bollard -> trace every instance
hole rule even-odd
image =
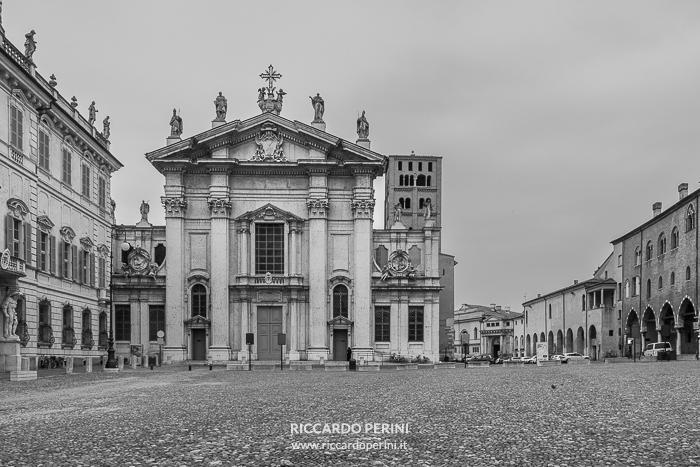
[[[150,370],[153,370],[153,364],[150,365]]]
[[[192,366],[190,365],[189,364],[188,371],[191,371],[192,370]]]
[[[212,371],[213,367],[214,366],[210,364],[209,366],[209,370]]]

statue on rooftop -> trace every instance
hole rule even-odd
[[[96,120],[96,114],[98,111],[95,107],[95,101],[92,101],[91,105],[90,105],[88,110],[89,112],[89,122],[91,126],[93,125]]]
[[[183,126],[181,117],[177,114],[177,110],[173,108],[173,115],[170,121],[171,131],[171,137],[178,137],[182,134],[183,130]]]
[[[148,214],[150,210],[150,208],[149,204],[144,201],[146,200],[142,200],[142,203],[140,207],[141,221],[142,222],[148,222]]]
[[[227,100],[220,91],[219,94],[216,98],[214,102],[216,109],[216,121],[225,121],[227,110]]]
[[[34,39],[35,31],[31,30],[29,33],[25,34],[26,41],[25,42],[25,56],[29,61],[33,61],[32,58],[33,53],[36,51],[36,47],[37,43]]]
[[[312,102],[312,106],[314,109],[314,118],[313,122],[318,123],[323,122],[323,116],[325,109],[324,101],[318,92],[316,97],[309,96]]]
[[[105,139],[109,140],[110,134],[110,127],[109,116],[107,116],[103,121],[103,135]]]
[[[363,109],[362,115],[357,120],[357,132],[359,139],[367,139],[369,134],[369,124],[365,116],[365,112]]]

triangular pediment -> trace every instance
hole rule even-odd
[[[385,156],[299,121],[293,121],[268,112],[243,121],[235,120],[182,140],[146,154],[146,158],[160,170],[169,165],[185,166],[192,164],[232,164],[241,165],[270,163],[304,165],[312,165],[321,162],[335,166],[355,164],[382,171],[388,160]]]
[[[242,220],[253,221],[257,220],[274,221],[281,221],[288,222],[292,221],[303,222],[303,219],[287,211],[281,209],[269,203],[255,210],[247,212],[235,219],[236,220]]]
[[[352,326],[354,322],[345,317],[341,316],[337,316],[332,319],[328,321],[328,325],[333,326]]]
[[[185,325],[192,326],[206,326],[210,325],[211,321],[205,317],[204,317],[200,315],[195,315],[195,316],[187,320],[184,321]]]

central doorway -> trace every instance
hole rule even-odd
[[[280,347],[278,344],[278,334],[282,332],[282,307],[275,307],[259,306],[257,309],[257,332],[258,343],[257,347],[258,353],[258,360],[280,360]]]
[[[338,361],[343,361],[347,360],[348,336],[347,330],[341,329],[335,329],[333,332],[333,360]]]
[[[193,360],[206,360],[206,329],[192,329],[193,355]]]

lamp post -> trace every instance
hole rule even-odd
[[[112,223],[111,230],[110,259],[110,281],[109,285],[110,293],[110,325],[108,341],[108,357],[105,368],[116,369],[118,365],[115,357],[114,340],[114,315],[113,292],[113,282],[114,278],[113,265],[114,260],[113,255],[113,251],[114,231],[115,225]],[[121,244],[121,251],[128,251],[131,247],[130,243],[125,242]]]

